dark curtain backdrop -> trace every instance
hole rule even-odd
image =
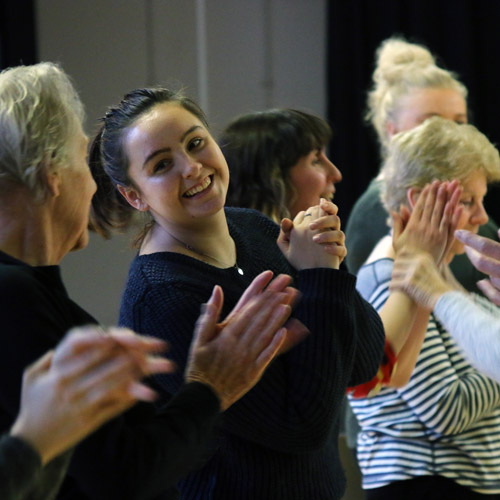
[[[379,154],[375,134],[363,120],[367,91],[371,84],[375,51],[381,41],[393,35],[402,35],[410,41],[425,44],[437,57],[438,63],[456,72],[469,91],[469,107],[471,121],[498,147],[500,140],[500,0],[330,0],[328,6],[328,116],[334,130],[331,152],[332,158],[344,175],[336,196],[344,226],[353,204],[379,170]],[[489,214],[500,224],[500,187],[494,187],[489,190],[485,204]]]
[[[15,66],[22,64],[33,64],[37,62],[34,4],[34,0],[0,0],[0,69]]]

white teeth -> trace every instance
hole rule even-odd
[[[202,183],[194,187],[187,191],[186,191],[184,195],[190,197],[204,190],[210,185],[212,181],[210,177],[207,177]]]

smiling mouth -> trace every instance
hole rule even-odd
[[[188,198],[192,197],[201,192],[205,190],[211,185],[212,181],[212,175],[206,177],[203,181],[190,189],[183,194],[183,197],[187,197]]]

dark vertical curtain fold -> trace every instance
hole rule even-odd
[[[0,69],[23,64],[32,64],[37,62],[36,37],[35,15],[34,0],[0,0]]]
[[[382,40],[394,35],[402,35],[410,41],[424,44],[437,56],[440,64],[456,73],[469,90],[469,106],[472,121],[495,145],[500,146],[500,126],[498,118],[500,110],[500,2],[496,0],[329,0],[328,5],[328,116],[334,130],[331,152],[333,159],[344,175],[344,179],[335,197],[345,222],[351,208],[379,167],[379,154],[375,135],[363,119],[365,111],[366,93],[371,83],[375,51]],[[486,206],[489,214],[500,223],[500,188],[492,187],[487,197]]]

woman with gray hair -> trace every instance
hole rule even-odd
[[[383,318],[389,307],[393,306],[391,320],[395,322],[400,311],[393,305],[409,296],[417,302],[421,325],[414,318],[405,318],[412,328],[421,327],[424,318],[423,345],[408,383],[401,388],[385,388],[371,399],[350,400],[362,429],[358,437],[358,458],[368,499],[415,498],[500,498],[500,466],[497,459],[500,442],[500,386],[471,366],[453,339],[431,310],[406,288],[396,284],[400,274],[410,268],[415,276],[432,266],[439,266],[444,280],[454,287],[460,287],[449,270],[448,265],[456,254],[464,252],[463,245],[448,234],[436,235],[443,243],[411,255],[399,251],[398,236],[407,219],[406,238],[412,238],[412,231],[407,232],[414,216],[429,211],[427,203],[422,203],[422,197],[427,197],[437,183],[432,181],[460,181],[462,189],[456,227],[474,232],[488,219],[482,203],[489,182],[500,180],[500,157],[494,146],[474,127],[436,117],[428,120],[412,130],[398,134],[391,141],[383,168],[383,203],[389,212],[401,211],[402,217],[395,215],[395,247],[390,237],[382,238],[358,274],[358,287],[363,296],[377,308]]]
[[[54,387],[66,398],[74,398],[76,408],[65,401],[50,416],[47,404],[53,393],[48,384],[44,393],[29,391],[41,401],[23,401],[20,418],[12,425],[19,411],[22,374],[24,369],[56,344],[73,327],[96,323],[95,319],[70,299],[62,282],[58,265],[67,252],[82,248],[87,245],[90,203],[96,187],[86,161],[87,138],[82,129],[83,106],[67,75],[54,64],[42,63],[33,66],[12,68],[0,73],[0,308],[2,319],[0,361],[0,432],[11,434],[0,441],[0,489],[2,498],[53,498],[70,458],[70,468],[58,498],[84,499],[143,498],[170,498],[168,489],[196,464],[203,452],[219,415],[255,385],[283,343],[286,333],[281,326],[288,317],[295,294],[288,286],[290,278],[284,274],[271,281],[272,272],[263,272],[253,281],[224,323],[217,323],[223,304],[222,290],[216,285],[197,323],[182,386],[167,404],[157,409],[146,403],[132,407],[125,415],[116,417],[79,445],[73,453],[68,449],[106,421],[129,408],[139,399],[150,401],[153,393],[143,385],[128,393],[129,382],[139,381],[143,376],[168,371],[168,363],[145,359],[148,350],[139,346],[147,340],[119,341],[114,338],[99,339],[105,331],[100,329],[93,345],[94,356],[90,368],[99,367],[96,374],[78,382],[78,368],[83,378],[86,373],[81,364],[86,356],[73,343],[63,362],[57,349],[51,377],[64,365],[65,374]],[[114,383],[104,398],[99,399],[100,391],[106,391],[109,380],[105,376],[110,366],[121,391],[113,392]],[[34,482],[28,487],[25,469],[17,466],[27,457],[31,462]],[[39,403],[35,422],[29,412],[35,403]],[[47,435],[41,437],[39,424],[46,423]],[[92,406],[96,399],[105,406]],[[148,345],[158,346],[158,342],[150,340]]]

